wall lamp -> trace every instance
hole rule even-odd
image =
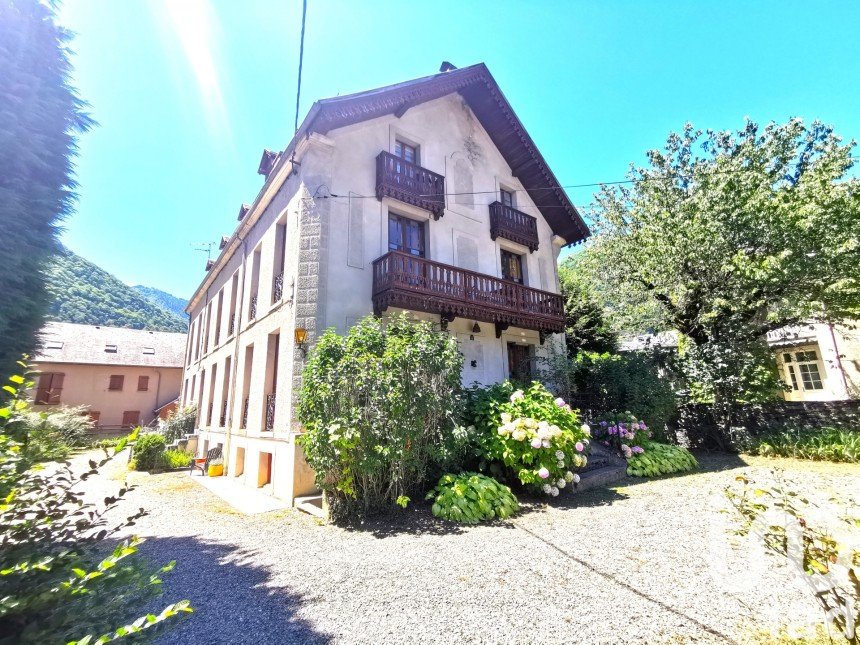
[[[304,328],[296,328],[294,332],[294,338],[296,347],[302,352],[302,356],[306,358],[307,348],[306,349],[307,330]]]

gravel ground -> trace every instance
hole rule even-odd
[[[721,491],[740,474],[763,480],[776,465],[811,492],[860,491],[860,466],[730,457],[703,457],[701,473],[649,481],[630,480],[621,486],[558,497],[549,505],[534,501],[513,521],[466,528],[436,521],[424,504],[354,530],[329,526],[293,510],[250,516],[239,514],[182,472],[153,476],[134,474],[128,507],[145,506],[151,513],[139,522],[135,532],[147,538],[141,552],[157,563],[177,559],[176,569],[166,576],[162,604],[188,597],[196,613],[161,638],[162,643],[419,642],[593,643],[746,642],[758,630],[819,620],[818,610],[792,572],[775,559],[749,555],[742,548],[729,548]],[[116,485],[121,473],[107,473],[92,489],[100,494]]]

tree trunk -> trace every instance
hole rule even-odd
[[[731,439],[731,430],[734,414],[734,401],[733,392],[728,388],[715,385],[714,394],[713,414],[716,425],[716,429],[712,436],[715,442],[720,451],[734,451]]]

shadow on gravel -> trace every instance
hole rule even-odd
[[[310,643],[330,643],[333,637],[316,631],[312,624],[295,615],[307,600],[283,587],[267,587],[271,575],[267,568],[254,563],[255,553],[227,545],[210,543],[193,537],[172,538],[148,538],[141,548],[141,554],[149,560],[160,563],[176,560],[176,568],[163,576],[164,593],[146,609],[155,613],[168,604],[183,599],[189,599],[194,612],[158,637],[155,642],[191,644],[235,643],[276,644],[291,642]]]
[[[433,516],[431,510],[431,504],[423,501],[418,503],[412,503],[405,509],[395,509],[388,513],[373,517],[363,522],[347,523],[337,525],[343,530],[368,533],[377,538],[381,539],[403,535],[430,535],[437,536],[462,534],[466,525],[459,524],[439,519]],[[497,525],[503,528],[503,522]]]

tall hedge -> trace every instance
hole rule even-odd
[[[452,336],[434,329],[428,321],[411,322],[401,314],[384,323],[372,317],[364,318],[343,337],[328,329],[319,340],[305,368],[298,415],[307,432],[301,440],[308,463],[316,472],[317,484],[327,493],[333,519],[360,518],[405,502],[408,497],[425,493],[427,481],[436,478],[458,459],[457,423],[459,412],[462,357]]]
[[[84,111],[85,105],[71,85],[70,33],[56,24],[53,5],[35,0],[1,0],[0,5],[0,228],[3,232],[0,261],[3,271],[3,305],[0,309],[0,373],[11,373],[21,355],[32,352],[49,303],[44,272],[50,258],[58,251],[58,224],[71,212],[74,199],[73,159],[77,149],[76,136],[89,128],[93,123]]]

